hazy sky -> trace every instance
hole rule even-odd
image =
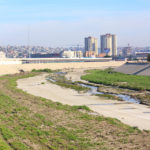
[[[33,45],[50,46],[54,47],[59,46],[63,46],[67,47],[72,45],[81,44],[83,45],[84,41],[84,37],[89,36],[94,36],[98,38],[101,34],[110,33],[117,34],[118,38],[118,46],[125,46],[129,43],[133,46],[150,46],[150,0],[0,0],[0,45],[27,45],[28,41],[28,30],[30,30],[30,44]]]

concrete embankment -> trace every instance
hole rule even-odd
[[[123,65],[118,67],[118,68],[115,69],[115,71],[120,72],[127,74],[141,75],[150,76],[150,63],[125,63],[127,64],[123,64]]]
[[[47,68],[55,70],[56,69],[74,68],[83,68],[88,69],[93,68],[97,68],[114,67],[118,67],[124,64],[126,62],[120,61],[116,61],[118,62],[112,61],[108,62],[84,62],[68,63],[56,63],[40,64],[22,64],[6,65],[0,65],[0,75],[8,74],[12,74],[19,73],[20,68],[21,69],[25,71],[31,71],[33,69],[43,69]]]

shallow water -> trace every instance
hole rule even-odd
[[[45,79],[52,82],[57,82],[55,80],[50,78],[49,76],[48,78]]]
[[[115,95],[124,100],[128,102],[139,104],[140,104],[140,101],[133,98],[131,96],[118,94],[118,96],[116,93]]]
[[[98,91],[98,87],[84,84],[78,84],[84,87],[86,87],[90,89],[88,92],[90,95],[103,94],[105,93],[99,92]]]
[[[140,104],[140,100],[135,99],[130,96],[126,95],[118,94],[108,94],[110,95],[114,95],[120,98],[124,101],[132,103]],[[86,87],[90,89],[88,92],[89,95],[93,95],[100,94],[101,95],[102,94],[106,94],[102,92],[98,92],[98,87],[90,85],[88,85],[81,83],[83,84],[78,84],[84,87]],[[52,82],[57,82],[49,77],[46,79]],[[57,74],[61,75],[62,74],[66,74],[63,72],[58,72]],[[111,105],[113,104],[108,104]]]
[[[65,72],[56,72],[57,75],[65,75],[67,73]]]
[[[90,104],[88,105],[95,106],[105,106],[116,105],[113,103],[104,103],[102,104]]]
[[[119,94],[108,94],[110,95],[114,95],[120,98],[124,101],[130,102],[133,103],[140,104],[140,101],[131,97],[131,96]],[[104,94],[106,93],[98,92],[98,87],[84,84],[79,84],[84,87],[90,88],[91,89],[87,92],[91,95],[102,94]]]

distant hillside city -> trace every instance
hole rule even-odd
[[[2,57],[13,58],[84,58],[82,57],[89,58],[111,58],[111,57],[115,59],[123,59],[127,58],[132,60],[133,59],[146,59],[148,55],[149,53],[150,55],[150,47],[134,47],[129,45],[128,43],[126,47],[118,47],[117,44],[117,36],[113,34],[106,34],[100,36],[100,48],[98,48],[98,39],[90,36],[85,38],[84,42],[84,46],[78,45],[71,46],[67,48],[61,47],[51,48],[53,47],[35,46],[9,46],[11,45],[5,46],[0,46],[0,51],[4,53],[1,53],[1,59]]]

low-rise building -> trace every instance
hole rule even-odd
[[[6,58],[6,54],[2,51],[0,51],[0,59],[5,59]]]
[[[136,53],[136,58],[139,59],[147,59],[147,58],[150,53],[150,52],[136,52],[135,55]]]
[[[70,51],[64,51],[61,53],[61,57],[66,58],[82,58],[83,56],[83,55],[82,51],[74,51],[68,50]]]
[[[97,56],[102,58],[106,56],[106,53],[101,53]]]
[[[77,58],[82,58],[83,56],[83,52],[81,51],[74,51],[76,59]]]
[[[86,51],[85,56],[85,57],[89,57],[94,58],[96,57],[96,52],[94,51]]]

